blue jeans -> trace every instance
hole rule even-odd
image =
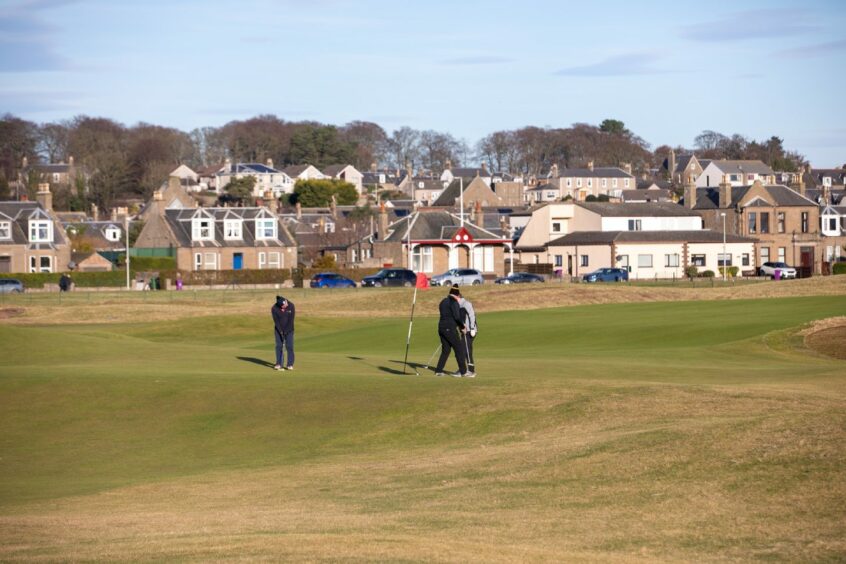
[[[289,367],[294,365],[294,336],[293,332],[286,334],[283,338],[278,331],[274,330],[276,347],[276,364]],[[283,363],[284,358],[283,355],[283,346],[287,353],[288,362],[287,365]]]

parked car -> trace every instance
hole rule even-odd
[[[389,268],[380,270],[376,274],[362,278],[361,287],[401,286],[410,287],[415,286],[416,280],[416,274],[411,270],[400,268]]]
[[[356,283],[352,280],[338,273],[326,272],[315,274],[310,281],[310,287],[315,288],[321,288],[356,287]]]
[[[628,273],[627,269],[621,268],[601,268],[585,275],[581,278],[586,282],[607,282],[611,281],[616,282],[628,280]]]
[[[19,280],[9,278],[11,279],[0,279],[0,293],[24,293],[24,287],[23,283]]]
[[[497,278],[493,283],[500,284],[534,283],[540,283],[545,282],[544,277],[539,275],[521,272],[515,272],[505,277]]]
[[[444,273],[431,278],[430,283],[436,286],[471,285],[478,285],[483,284],[484,280],[482,274],[478,270],[462,268],[451,269]]]
[[[797,272],[795,268],[789,266],[783,262],[765,262],[758,270],[759,276],[767,276],[775,279],[775,274],[776,270],[780,271],[780,278],[797,278]]]

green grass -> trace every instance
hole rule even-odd
[[[261,363],[274,360],[269,317],[223,315],[151,323],[0,327],[0,518],[0,546],[27,529],[15,528],[15,515],[50,514],[50,508],[137,486],[219,479],[226,483],[267,470],[300,476],[304,499],[394,521],[362,530],[387,537],[406,530],[449,536],[445,523],[473,521],[480,530],[511,530],[518,515],[527,522],[513,529],[515,546],[545,539],[578,555],[630,554],[648,546],[647,555],[668,558],[726,557],[844,557],[836,537],[843,529],[844,508],[829,496],[843,487],[844,467],[844,363],[806,351],[791,335],[795,328],[816,319],[846,314],[846,296],[759,300],[623,304],[481,314],[476,353],[480,377],[474,380],[401,375],[408,319],[324,318],[301,315],[297,323],[295,372],[274,372]],[[410,361],[424,364],[437,346],[434,318],[416,320]],[[46,540],[37,545],[50,556],[133,558],[142,554],[101,541],[93,553],[74,552]],[[617,523],[596,539],[563,537],[558,528]],[[202,557],[202,552],[171,552],[181,541],[164,538],[153,550],[157,557]],[[436,558],[435,553],[356,553],[365,559]],[[731,508],[740,503],[746,512],[731,526]],[[329,484],[299,473],[331,474]],[[23,548],[0,557],[34,557]],[[414,471],[391,471],[404,460]],[[794,526],[793,534],[781,529],[784,518]],[[290,553],[304,558],[321,552]],[[640,530],[644,514],[651,528]]]

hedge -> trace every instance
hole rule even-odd
[[[80,288],[87,287],[124,287],[126,283],[126,276],[125,271],[113,271],[109,272],[86,272],[70,273],[75,286]],[[43,288],[45,284],[58,284],[60,278],[63,273],[13,273],[9,274],[3,273],[0,277],[5,278],[12,278],[20,280],[24,284],[25,288]]]
[[[833,264],[832,270],[832,274],[836,275],[841,274],[846,274],[846,262],[838,262]]]

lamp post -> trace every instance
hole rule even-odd
[[[126,263],[126,286],[127,290],[131,290],[130,283],[130,246],[129,223],[128,211],[124,218],[125,241]]]
[[[723,269],[723,281],[726,282],[727,278],[727,271],[726,248],[726,213],[721,211],[721,215],[723,224]]]

